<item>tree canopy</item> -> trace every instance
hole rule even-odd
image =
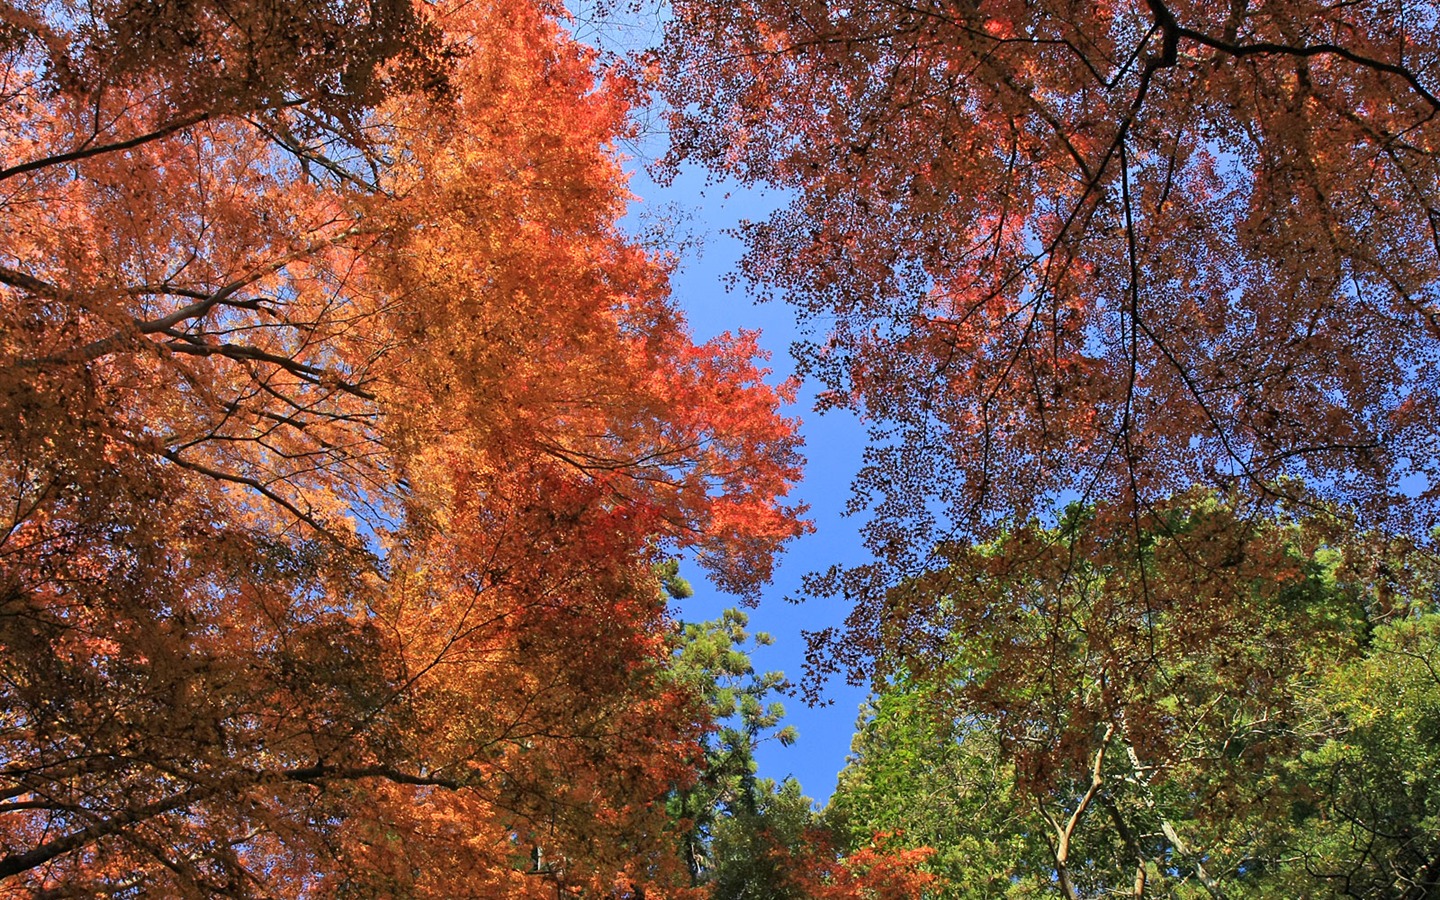
[[[616,60],[575,39],[571,14],[553,0],[101,0],[89,4],[0,0],[0,802],[0,896],[870,900],[953,897],[1430,897],[1440,890],[1440,650],[1433,531],[1440,495],[1440,7],[1387,0],[1072,1],[1068,0],[673,0],[653,52]],[[804,378],[819,387],[819,408],[857,411],[871,429],[850,512],[865,515],[869,560],[835,559],[804,590],[849,601],[847,622],[813,635],[811,674],[842,672],[875,685],[833,803],[820,814],[795,781],[760,776],[755,746],[796,737],[782,722],[785,676],[753,669],[745,613],[685,625],[666,604],[688,593],[676,556],[697,562],[719,587],[754,602],[785,543],[805,533],[798,423],[783,412]],[[809,332],[795,350],[800,377],[776,382],[752,331],[696,342],[669,291],[672,259],[627,236],[621,143],[636,134],[635,109],[653,100],[669,119],[668,173],[696,160],[720,176],[781,188],[787,205],[746,227],[744,271],[761,295],[784,294]]]
[[[772,552],[804,527],[784,496],[799,472],[795,426],[777,411],[789,388],[767,386],[753,334],[694,344],[667,294],[666,264],[620,235],[626,181],[612,153],[634,91],[624,77],[600,77],[593,52],[569,39],[549,8],[528,3],[3,4],[0,40],[0,508],[0,879],[8,890],[47,895],[552,896],[555,890],[683,882],[663,801],[671,786],[694,779],[703,729],[693,695],[667,680],[670,626],[652,567],[664,553],[690,547],[729,589],[751,593],[767,578]]]
[[[1262,526],[1212,497],[1172,504],[1162,531],[1149,533],[1143,560],[1096,545],[1093,516],[1073,508],[1052,540],[1039,543],[1040,529],[1018,529],[988,545],[954,549],[949,567],[918,577],[891,592],[899,621],[887,659],[891,673],[862,717],[851,757],[826,815],[853,842],[882,827],[935,850],[930,866],[946,878],[945,897],[1128,896],[1275,898],[1322,896],[1418,899],[1440,885],[1434,782],[1437,628],[1433,569],[1388,582],[1375,580],[1374,547],[1341,539],[1317,518],[1271,520]],[[1213,558],[1166,559],[1207,547]],[[1177,540],[1180,531],[1205,534],[1200,540]]]
[[[674,167],[693,160],[729,176],[783,188],[790,202],[766,220],[748,224],[744,270],[762,294],[782,293],[814,335],[796,349],[801,370],[825,389],[821,404],[856,410],[873,426],[853,508],[871,510],[867,540],[882,570],[853,566],[816,586],[821,593],[871,593],[922,567],[935,541],[1049,513],[1053,503],[1125,501],[1138,510],[1197,485],[1241,488],[1258,497],[1299,496],[1304,489],[1352,507],[1367,522],[1425,537],[1437,511],[1438,234],[1440,21],[1433,4],[1293,2],[889,2],[885,0],[677,0],[657,64],[671,111]]]

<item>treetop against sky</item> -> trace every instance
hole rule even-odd
[[[1279,708],[1358,741],[1354,802],[1384,799],[1416,834],[1429,833],[1411,808],[1365,779],[1384,740],[1415,747],[1426,704],[1371,721],[1328,673],[1356,671],[1378,687],[1420,683],[1433,601],[1424,572],[1437,515],[1440,31],[1432,4],[1092,2],[677,1],[662,18],[657,47],[621,60],[574,39],[561,8],[526,1],[117,3],[0,2],[0,586],[0,892],[65,894],[704,897],[744,871],[802,897],[910,896],[931,889],[925,853],[815,821],[790,788],[716,775],[716,679],[687,671],[656,566],[685,553],[724,591],[752,600],[768,590],[777,553],[808,531],[794,398],[863,422],[853,492],[828,486],[799,593],[849,615],[833,625],[805,606],[811,691],[827,676],[925,678],[955,723],[989,703],[999,759],[1056,825],[1036,844],[1042,886],[1078,896],[1123,869],[1139,886],[1181,869],[1207,892],[1226,869],[1194,847],[1214,821],[1176,811],[1151,845],[1105,831],[1112,853],[1079,859],[1094,809],[1122,823],[1149,821],[1167,798],[1119,793],[1121,754],[1136,772],[1239,741],[1239,720],[1203,720],[1215,732],[1169,743],[1183,691],[1158,640],[1217,622],[1254,622],[1262,639],[1192,674],[1221,708],[1269,670]],[[662,174],[694,164],[775,200],[741,228],[740,278],[796,324],[795,379],[776,378],[744,321],[697,342],[670,291],[670,262],[619,224],[631,197],[619,154],[642,107],[669,130]],[[1313,852],[1411,897],[1440,877],[1431,846],[1406,839],[1358,862],[1335,834]],[[1308,761],[1263,783],[1304,786],[1337,748],[1300,740]],[[923,652],[970,639],[995,650],[956,669]],[[1312,615],[1342,654],[1296,657]],[[828,541],[840,496],[862,540]],[[1045,780],[1081,762],[1081,790]],[[1251,650],[1275,666],[1224,671]],[[810,465],[838,466],[820,439]],[[1040,734],[1055,753],[1016,752]]]

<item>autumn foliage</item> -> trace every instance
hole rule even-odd
[[[808,657],[815,684],[839,671],[879,693],[867,758],[853,760],[850,834],[914,823],[958,882],[952,896],[1421,897],[1435,893],[1439,871],[1427,778],[1371,776],[1421,760],[1437,688],[1432,643],[1435,594],[1421,573],[1433,566],[1440,495],[1440,229],[1440,18],[1434,3],[1145,0],[1112,1],[678,0],[655,64],[670,111],[672,173],[691,163],[783,196],[781,209],[745,227],[744,273],[761,296],[783,296],[810,331],[793,353],[826,407],[856,412],[870,432],[849,512],[864,514],[868,559],[839,560],[807,581],[806,593],[849,604],[848,626],[818,629]],[[1413,687],[1413,661],[1430,672],[1408,702],[1366,705],[1341,685],[1377,671]],[[933,705],[928,728],[899,721],[920,699]],[[910,808],[935,801],[950,814]],[[979,819],[958,835],[954,818]]]
[[[652,566],[663,551],[691,547],[728,588],[747,593],[768,577],[770,554],[802,526],[782,498],[799,471],[793,424],[776,413],[786,391],[765,385],[751,334],[694,345],[667,297],[665,266],[615,230],[627,194],[611,143],[624,129],[630,89],[623,78],[596,78],[594,55],[568,39],[547,9],[528,4],[255,3],[0,5],[0,508],[0,893],[7,895],[554,896],[557,889],[660,890],[680,872],[663,798],[695,775],[701,718],[694,697],[655,675],[672,651]]]
[[[908,849],[887,846],[888,836],[879,834],[871,846],[862,848],[844,858],[839,857],[827,836],[817,834],[796,850],[789,848],[778,851],[799,892],[798,896],[820,900],[911,900],[924,895],[927,889],[936,885],[939,879],[919,867],[931,854],[930,849]]]
[[[1258,497],[1301,496],[1298,485],[1359,510],[1365,521],[1425,534],[1436,512],[1440,347],[1437,313],[1440,108],[1435,77],[1440,31],[1432,4],[1285,2],[921,2],[749,0],[734,3],[679,0],[659,62],[672,112],[675,166],[687,161],[790,192],[788,206],[749,227],[745,270],[762,292],[783,293],[815,334],[796,350],[802,369],[821,383],[823,404],[860,411],[872,424],[872,449],[857,484],[856,507],[874,510],[867,536],[890,581],[921,568],[936,539],[1047,514],[1055,502],[1123,500],[1140,509],[1199,484],[1242,488]],[[849,595],[878,589],[873,574],[856,569],[821,590]]]
[[[889,900],[936,895],[1298,895],[1341,882],[1352,896],[1429,897],[1440,883],[1433,794],[1437,635],[1431,529],[1440,506],[1440,16],[1431,4],[1044,0],[675,0],[662,45],[632,69],[574,40],[565,9],[549,0],[101,0],[89,3],[0,0],[0,897],[742,897]],[[869,561],[839,560],[805,589],[853,603],[847,627],[815,635],[812,670],[872,679],[878,691],[832,811],[755,775],[756,743],[794,740],[769,696],[785,679],[750,667],[743,614],[677,629],[663,599],[686,552],[724,589],[755,599],[781,545],[808,527],[786,496],[801,471],[796,423],[780,414],[797,383],[772,384],[754,333],[695,343],[668,294],[669,262],[621,233],[628,184],[616,150],[642,92],[638,72],[669,102],[672,173],[688,162],[784,192],[788,206],[746,229],[745,273],[766,293],[784,293],[811,332],[795,353],[825,408],[857,411],[872,429],[851,512],[866,512]],[[895,810],[903,794],[976,817],[971,834],[932,809]]]

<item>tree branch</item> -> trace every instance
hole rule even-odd
[[[217,788],[196,786],[180,794],[138,807],[127,809],[111,817],[42,844],[26,852],[11,854],[0,859],[0,879],[8,878],[45,864],[58,857],[116,833],[136,823],[183,808],[216,792]]]
[[[207,121],[213,116],[209,111],[178,119],[149,132],[127,139],[110,143],[84,146],[71,151],[33,160],[0,170],[0,182],[13,176],[49,167],[135,147],[156,140],[162,139],[185,129]]]

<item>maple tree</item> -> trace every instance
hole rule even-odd
[[[256,3],[0,5],[0,471],[0,894],[552,896],[559,890],[683,897],[686,879],[664,797],[696,776],[704,724],[694,693],[663,677],[672,648],[654,564],[667,549],[690,547],[724,587],[750,593],[768,577],[771,553],[804,526],[782,498],[799,473],[794,425],[777,412],[789,389],[766,386],[753,334],[693,344],[666,293],[666,265],[618,234],[626,181],[612,154],[633,91],[623,77],[596,77],[594,53],[568,39],[550,7],[536,4]]]
[[[776,187],[785,204],[765,221],[746,223],[743,271],[763,296],[785,295],[811,334],[793,349],[803,374],[819,383],[819,407],[855,410],[871,429],[850,512],[870,511],[865,537],[875,562],[835,566],[810,578],[805,591],[854,604],[847,627],[814,634],[809,664],[819,677],[843,670],[881,690],[877,730],[914,742],[894,751],[883,742],[842,781],[836,825],[861,840],[868,828],[915,825],[959,883],[955,895],[1427,896],[1436,874],[1426,779],[1415,777],[1435,686],[1423,637],[1434,594],[1416,574],[1431,566],[1440,477],[1436,455],[1440,176],[1440,18],[1434,3],[1132,0],[1089,4],[1062,0],[889,3],[882,0],[679,0],[655,62],[672,121],[671,173],[692,161],[749,185]],[[898,786],[974,811],[988,786],[1000,795],[975,831],[958,836],[882,791]],[[908,730],[883,716],[910,689],[923,694],[941,724]],[[1384,788],[1376,765],[1405,747],[1405,787]],[[988,873],[962,856],[973,848],[1000,854]],[[1392,704],[1384,710],[1359,698],[1357,680]]]
[[[1073,3],[679,2],[660,58],[674,131],[671,167],[690,161],[789,192],[786,207],[749,226],[744,271],[766,293],[782,293],[817,334],[795,350],[802,372],[820,382],[822,407],[852,408],[869,421],[871,440],[850,511],[872,510],[865,537],[877,564],[837,565],[809,580],[808,593],[840,596],[855,606],[846,627],[812,635],[811,674],[885,680],[890,665],[920,666],[919,683],[943,685],[939,714],[984,722],[972,749],[998,740],[990,761],[1015,768],[1007,794],[1028,798],[1029,815],[986,818],[991,829],[956,836],[877,801],[851,831],[912,825],[965,890],[1113,890],[1208,889],[1202,870],[1230,878],[1223,825],[1270,829],[1264,791],[1227,763],[1196,774],[1235,730],[1203,715],[1296,720],[1315,689],[1294,666],[1303,642],[1337,640],[1312,609],[1276,598],[1298,565],[1281,534],[1212,516],[1171,528],[1178,497],[1202,483],[1251,500],[1229,509],[1265,520],[1277,499],[1320,510],[1338,500],[1362,523],[1424,542],[1436,511],[1437,199],[1434,8],[1368,3]],[[1175,807],[1162,822],[1156,797],[1109,790],[1159,765],[1180,797],[1211,796],[1211,808]],[[1380,622],[1394,581],[1425,561],[1399,540],[1371,571]],[[1097,510],[1073,538],[1033,522],[1075,497]],[[1013,848],[983,879],[958,856],[973,846]],[[1374,869],[1339,851],[1327,863],[1375,885]],[[987,762],[962,753],[939,760],[964,776]],[[1394,868],[1424,882],[1423,849]],[[1353,830],[1356,847],[1385,830],[1371,823]],[[1275,745],[1277,755],[1307,746],[1292,733]],[[952,785],[957,809],[981,802]],[[1005,534],[992,546],[952,540]],[[1354,524],[1322,529],[1338,541]]]
[[[873,509],[866,536],[882,567],[850,567],[812,585],[817,593],[873,594],[922,567],[935,540],[1045,513],[1053,502],[1124,500],[1138,510],[1197,484],[1240,487],[1260,497],[1301,496],[1299,486],[1355,507],[1367,522],[1423,536],[1436,511],[1440,320],[1436,320],[1440,22],[1433,4],[1237,0],[1227,4],[1153,0],[1084,4],[1061,0],[891,3],[884,0],[678,0],[657,64],[673,127],[672,168],[693,160],[743,181],[780,187],[789,202],[767,220],[748,224],[744,271],[765,294],[781,292],[817,333],[795,349],[803,372],[822,386],[821,405],[858,410],[872,425],[872,442],[853,506]]]

